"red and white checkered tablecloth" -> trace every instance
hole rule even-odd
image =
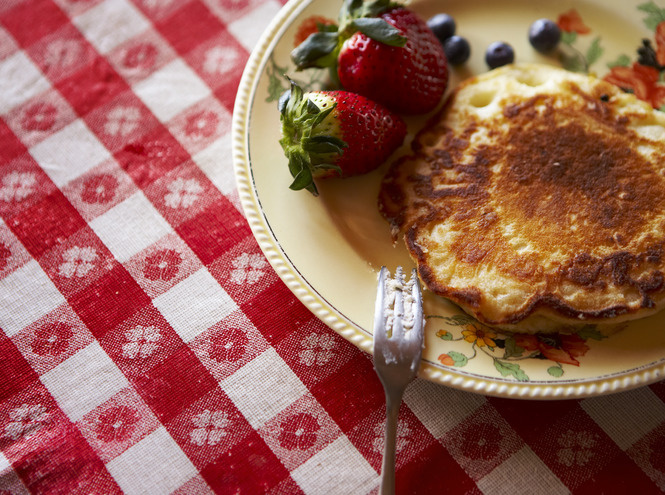
[[[354,494],[376,492],[381,460],[385,397],[369,357],[317,320],[288,290],[263,257],[240,210],[231,161],[231,117],[238,84],[250,51],[283,3],[277,0],[0,0],[0,402],[0,494],[48,493],[61,494],[201,494],[205,493]],[[606,493],[648,494],[665,491],[665,382],[601,398],[540,402],[489,398],[418,380],[409,388],[400,414],[397,493],[511,494]]]

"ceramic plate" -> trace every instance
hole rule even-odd
[[[320,196],[289,190],[291,179],[279,142],[280,128],[276,99],[287,86],[282,74],[287,73],[307,88],[318,88],[323,75],[315,71],[295,72],[289,56],[297,29],[304,19],[316,14],[335,19],[342,0],[295,0],[286,4],[261,38],[246,67],[236,101],[233,126],[235,172],[241,202],[258,243],[281,279],[318,318],[362,349],[371,353],[373,312],[378,270],[384,264],[392,270],[398,265],[413,266],[402,244],[392,244],[387,223],[381,218],[376,205],[379,182],[386,166],[361,178],[319,182]],[[500,334],[476,322],[447,301],[426,292],[426,346],[419,376],[456,388],[502,397],[551,399],[593,396],[642,386],[665,377],[665,314],[636,322],[608,338],[591,326],[571,336],[535,336]],[[515,48],[517,62],[543,62],[618,80],[625,86],[634,87],[658,109],[665,104],[665,93],[656,68],[639,65],[637,50],[649,39],[654,54],[665,58],[665,46],[658,46],[658,26],[665,28],[665,4],[646,3],[642,0],[564,1],[423,0],[410,2],[410,7],[425,18],[443,10],[455,16],[459,34],[471,41],[472,57],[463,68],[451,70],[450,88],[468,76],[486,71],[484,48],[497,39],[510,43]],[[526,40],[529,23],[543,16],[557,21],[564,32],[559,56],[538,55]],[[424,123],[424,117],[409,119],[410,136]]]

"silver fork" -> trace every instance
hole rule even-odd
[[[416,270],[412,271],[411,278],[407,281],[402,267],[397,267],[395,277],[391,279],[390,274],[386,267],[382,267],[379,276],[374,322],[373,359],[376,372],[384,387],[386,399],[386,418],[384,451],[381,475],[381,494],[394,494],[395,485],[396,436],[399,410],[404,392],[407,386],[416,375],[421,358],[424,339],[424,321],[422,305],[422,296]]]

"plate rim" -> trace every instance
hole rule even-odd
[[[372,354],[372,339],[364,330],[347,318],[307,283],[282,247],[272,230],[263,210],[253,176],[249,148],[249,128],[252,106],[256,97],[260,76],[272,52],[272,48],[280,39],[281,35],[290,26],[289,22],[315,0],[289,0],[281,9],[265,30],[251,52],[242,74],[235,100],[232,121],[232,157],[235,179],[240,203],[253,235],[264,255],[279,277],[297,298],[319,319],[334,331],[363,351]],[[449,368],[443,369],[425,360],[420,364],[419,377],[453,388],[489,396],[504,398],[549,400],[578,399],[631,390],[659,381],[665,374],[665,358],[636,368],[608,375],[560,382],[517,382],[470,374]]]

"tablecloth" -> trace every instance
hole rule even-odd
[[[109,494],[202,494],[207,493],[358,494],[378,491],[385,400],[369,356],[319,322],[290,292],[267,263],[244,218],[235,187],[231,153],[231,118],[238,84],[250,51],[283,3],[276,0],[4,0],[0,2],[0,446],[0,493]],[[486,397],[417,379],[408,389],[399,419],[397,493],[446,493],[461,494],[656,493],[665,490],[665,383],[596,398],[540,402]]]

